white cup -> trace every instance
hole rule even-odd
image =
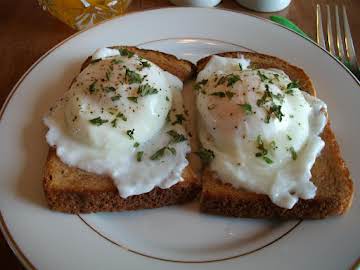
[[[255,11],[264,12],[276,12],[286,8],[289,4],[290,4],[291,0],[236,0],[239,4],[247,8]]]
[[[187,6],[204,7],[212,7],[217,5],[222,1],[220,0],[168,0],[172,3],[179,6]]]

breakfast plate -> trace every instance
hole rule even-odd
[[[239,269],[280,269],[346,269],[355,268],[359,257],[360,241],[358,230],[360,219],[360,203],[356,195],[359,191],[360,167],[356,166],[360,149],[357,139],[360,129],[358,118],[360,114],[360,82],[336,59],[312,42],[289,30],[263,19],[240,13],[216,9],[188,8],[169,8],[131,14],[105,22],[71,37],[54,47],[31,67],[12,90],[1,111],[0,146],[2,153],[0,160],[0,195],[1,229],[13,251],[27,269],[144,269]],[[275,55],[303,68],[312,78],[319,95],[328,105],[332,126],[355,183],[355,196],[352,207],[345,216],[313,221],[294,220],[290,221],[239,219],[200,214],[196,203],[132,212],[71,215],[51,211],[46,207],[41,184],[43,169],[48,147],[44,138],[46,129],[42,122],[42,117],[48,109],[67,88],[80,69],[81,63],[99,47],[124,44],[163,51],[194,62],[207,55],[223,51],[245,50]],[[187,87],[185,95],[192,90]]]

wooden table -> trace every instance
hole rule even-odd
[[[37,1],[23,0],[18,0],[14,1],[3,1],[0,11],[0,53],[1,57],[0,68],[0,105],[3,104],[8,94],[24,72],[42,55],[48,50],[62,40],[75,33],[75,31],[47,13],[42,11],[37,4]],[[329,0],[293,0],[291,5],[286,9],[275,14],[285,16],[293,21],[301,28],[313,38],[315,38],[315,7],[316,3],[344,3],[347,7],[348,14],[356,51],[360,56],[360,0],[354,0],[333,1]],[[0,269],[24,269],[16,257],[15,257],[0,233]],[[134,0],[129,8],[129,11],[135,11],[153,8],[158,8],[172,6],[169,2],[165,0],[145,1],[147,0]],[[228,0],[224,0],[218,7],[231,9],[241,11],[247,10],[238,5],[235,1]],[[266,19],[270,14],[251,12]]]

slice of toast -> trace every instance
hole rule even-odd
[[[50,209],[70,213],[84,213],[106,211],[116,211],[131,210],[162,207],[168,205],[183,203],[195,198],[201,189],[201,182],[188,165],[184,170],[182,176],[184,180],[167,189],[155,188],[150,192],[138,195],[131,196],[125,199],[120,196],[117,188],[110,177],[90,173],[74,167],[71,167],[63,163],[57,156],[55,148],[50,148],[45,166],[43,182],[43,187],[46,199]],[[195,72],[195,67],[192,63],[185,60],[181,60],[171,55],[156,51],[140,49],[135,47],[118,46],[112,48],[125,48],[158,65],[164,70],[169,72],[178,77],[183,81],[192,77]],[[82,70],[91,62],[91,56],[82,64]]]
[[[317,159],[311,171],[312,175],[312,181],[317,188],[316,198],[308,200],[301,200],[291,209],[285,209],[273,204],[267,195],[259,194],[242,189],[236,189],[230,184],[226,184],[221,181],[215,173],[208,168],[205,168],[202,178],[203,186],[200,201],[201,207],[201,211],[209,213],[229,216],[253,218],[270,218],[274,217],[288,219],[313,219],[324,218],[328,216],[344,214],[351,205],[354,190],[352,181],[348,170],[340,154],[340,150],[333,133],[328,122],[321,136],[325,142],[325,146],[320,155]],[[251,68],[275,68],[280,69],[287,73],[292,80],[299,80],[300,88],[315,96],[316,94],[314,87],[310,79],[303,70],[275,57],[256,53],[242,52],[228,52],[219,54],[221,56],[238,58],[242,55],[247,59],[251,60]],[[207,57],[198,61],[197,66],[197,72],[201,72],[211,57]]]

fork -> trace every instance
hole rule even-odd
[[[332,56],[338,57],[343,64],[347,66],[356,77],[360,80],[360,74],[359,67],[356,56],[354,47],[347,16],[346,9],[344,5],[342,7],[342,13],[344,32],[344,38],[343,40],[342,29],[340,25],[340,21],[339,10],[337,5],[335,5],[335,18],[336,40],[336,45],[337,49],[335,52],[334,40],[332,30],[331,10],[329,5],[326,5],[327,20],[327,32],[326,30],[327,37],[325,42],[323,27],[322,23],[321,6],[317,3],[316,10],[317,41],[318,45],[329,51]],[[343,41],[345,44],[346,55],[344,50]]]

